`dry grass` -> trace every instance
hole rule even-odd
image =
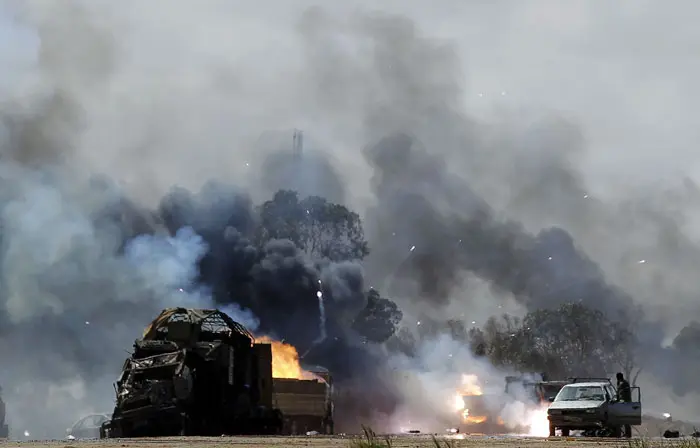
[[[321,436],[307,437],[218,437],[207,438],[197,437],[187,438],[181,437],[158,439],[125,439],[69,441],[17,442],[0,442],[0,448],[9,447],[34,448],[198,448],[249,447],[264,448],[422,448],[570,448],[582,446],[620,448],[700,448],[700,441],[693,439],[670,439],[666,440],[643,438],[629,440],[585,438],[476,438],[452,439],[448,437],[412,436],[379,436],[369,428],[364,428],[362,436],[332,437]]]
[[[663,439],[663,440],[643,438],[629,440],[626,448],[700,448],[700,440],[694,438],[672,439]]]
[[[385,436],[380,439],[371,428],[363,426],[362,428],[363,432],[363,436],[359,439],[351,440],[349,444],[349,448],[393,448],[394,446],[391,436]],[[435,448],[454,448],[458,445],[455,440],[439,440],[436,436],[432,435],[430,441]]]

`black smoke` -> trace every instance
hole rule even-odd
[[[478,196],[465,179],[450,172],[444,159],[430,153],[414,138],[404,133],[382,138],[376,145],[368,147],[365,153],[374,170],[374,187],[379,203],[368,216],[368,220],[391,231],[403,247],[415,247],[394,275],[395,283],[404,278],[412,279],[418,286],[420,300],[430,300],[436,305],[446,305],[452,296],[460,272],[468,271],[491,282],[495,288],[511,293],[529,309],[552,307],[567,301],[580,302],[620,318],[627,318],[626,313],[633,305],[632,297],[609,283],[599,266],[580,249],[566,230],[554,226],[534,234],[527,232],[519,222],[500,216],[482,197]]]

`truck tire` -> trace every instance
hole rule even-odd
[[[611,430],[611,437],[616,438],[621,438],[622,436],[622,427],[620,426],[614,426],[610,428]]]
[[[555,426],[550,424],[549,427],[549,437],[555,437],[556,433],[556,428]]]
[[[562,437],[569,437],[570,435],[570,429],[568,428],[563,428],[561,429],[562,435]]]

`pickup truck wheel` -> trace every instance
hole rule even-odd
[[[614,438],[621,438],[622,434],[622,428],[619,426],[615,426],[611,428],[611,436]]]
[[[562,437],[569,437],[570,433],[570,430],[568,428],[564,428],[560,431],[562,431]]]
[[[549,427],[549,437],[555,437],[556,428],[555,426],[550,424]]]

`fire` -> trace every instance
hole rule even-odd
[[[463,420],[466,424],[467,423],[477,424],[485,422],[488,418],[485,416],[471,416],[468,409],[463,410]]]
[[[317,376],[310,372],[303,370],[300,365],[298,352],[294,346],[278,341],[276,341],[266,336],[256,338],[256,342],[271,344],[272,360],[273,378],[284,378],[308,380],[317,379]]]
[[[462,377],[462,384],[453,400],[454,408],[457,412],[461,412],[463,423],[476,424],[485,422],[488,417],[484,416],[471,415],[470,411],[467,407],[466,401],[464,397],[475,396],[479,396],[483,395],[483,391],[479,383],[478,376],[471,374],[464,374]]]
[[[466,408],[466,404],[464,399],[462,395],[461,394],[457,394],[454,398],[454,407],[455,411],[461,411],[465,409]]]
[[[549,437],[549,423],[547,413],[547,407],[542,407],[544,408],[537,409],[530,412],[528,416],[529,424],[529,435],[539,437]]]
[[[481,386],[479,385],[479,381],[477,376],[472,374],[463,374],[462,377],[462,386],[460,390],[461,395],[466,396],[479,396],[483,394]]]

